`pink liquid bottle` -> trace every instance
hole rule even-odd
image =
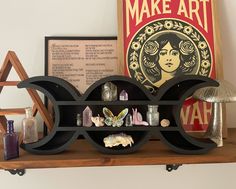
[[[19,152],[18,137],[16,133],[14,131],[14,124],[13,126],[14,121],[12,120],[8,120],[7,123],[7,133],[3,135],[3,139],[4,155],[4,159],[7,160],[20,157],[19,156]]]

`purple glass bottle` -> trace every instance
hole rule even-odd
[[[14,121],[12,120],[8,120],[7,123],[7,132],[8,133],[4,134],[3,139],[4,155],[4,159],[7,160],[20,157],[19,156],[19,152],[18,137],[16,133],[14,133],[14,124],[13,126]]]

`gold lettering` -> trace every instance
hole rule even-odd
[[[160,1],[161,0],[152,0],[151,3],[151,15],[154,16],[157,12],[157,14],[161,14],[161,12],[158,6],[158,5]]]
[[[192,114],[190,124],[193,125],[195,120],[197,120],[195,119],[199,120],[199,124],[203,124],[203,121],[201,115],[201,111],[200,111],[198,102],[197,102],[193,104],[193,108],[192,112],[193,110]]]
[[[150,14],[148,5],[147,0],[143,0],[143,2],[141,10],[140,17],[137,23],[136,24],[136,25],[142,21],[143,19],[143,15],[146,14],[148,18],[149,16],[150,18]]]
[[[209,0],[199,0],[203,3],[203,7],[204,21],[204,28],[206,31],[207,33],[208,31],[208,27],[207,12],[207,5],[205,4],[209,3]]]
[[[204,124],[208,124],[208,114],[210,117],[212,110],[212,106],[210,106],[210,108],[207,107],[208,103],[207,102],[203,102],[203,114],[204,112],[203,116],[204,120]]]
[[[163,0],[163,14],[170,14],[171,13],[170,4],[167,4],[171,2],[171,0]]]
[[[202,27],[203,27],[202,21],[201,21],[199,13],[199,4],[198,0],[189,0],[189,17],[192,21],[193,19],[193,18],[194,13],[196,17],[199,25]],[[197,5],[196,6],[196,8],[193,8],[193,4]]]
[[[185,111],[184,113],[184,109],[186,108],[182,108],[181,110],[181,114],[182,124],[186,125],[187,123],[188,125],[188,120],[189,116],[190,106],[187,106],[186,110]]]
[[[188,13],[187,10],[185,3],[185,1],[184,0],[180,0],[180,2],[178,12],[177,14],[180,15],[183,13],[185,17],[189,18],[188,17]]]
[[[139,3],[138,5],[139,1],[137,0],[135,0],[134,3],[133,8],[130,1],[126,1],[126,23],[127,33],[127,37],[130,33],[130,19],[129,17],[130,15],[133,20],[135,16],[136,18],[136,23],[138,22],[139,18]]]

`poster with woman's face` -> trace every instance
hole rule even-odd
[[[214,48],[214,7],[213,0],[122,0],[122,40],[124,57],[123,60],[125,64],[124,68],[124,73],[142,83],[151,93],[155,93],[165,82],[177,76],[184,75],[199,75],[214,78],[216,77],[216,72]],[[181,116],[186,131],[205,131],[210,118],[211,110],[211,105],[206,103],[201,102],[188,99],[182,109]]]

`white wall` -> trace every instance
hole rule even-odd
[[[87,1],[81,0],[41,0],[37,1],[27,0],[0,0],[0,62],[2,62],[8,50],[10,49],[15,51],[19,57],[29,76],[44,75],[44,36],[58,35],[77,36],[112,36],[117,35],[116,4],[116,0],[91,0]],[[27,174],[22,178],[17,176],[13,177],[8,173],[0,170],[0,182],[1,188],[11,188],[15,187],[29,189],[33,187],[36,189],[49,188],[55,188],[59,189],[68,187],[73,188],[108,188],[117,189],[122,187],[129,188],[168,188],[172,187],[197,189],[202,188],[212,188],[216,189],[226,188],[228,189],[233,188],[236,183],[234,176],[236,172],[236,164],[219,164],[215,165],[185,165],[176,172],[169,173],[164,170],[164,166],[115,167],[78,168],[62,169],[51,169],[27,170]],[[235,22],[236,14],[236,0],[220,0],[220,15],[222,30],[224,65],[225,78],[236,85],[236,73],[235,75],[236,64],[234,60],[236,59],[236,35],[234,35],[236,28]],[[26,106],[31,105],[29,98],[24,91],[16,92],[15,88],[9,87],[1,93],[0,104],[0,108],[5,107]],[[227,111],[228,126],[232,127],[236,127],[235,112],[236,108],[236,104],[229,104]],[[17,79],[16,74],[11,74],[11,79]]]

